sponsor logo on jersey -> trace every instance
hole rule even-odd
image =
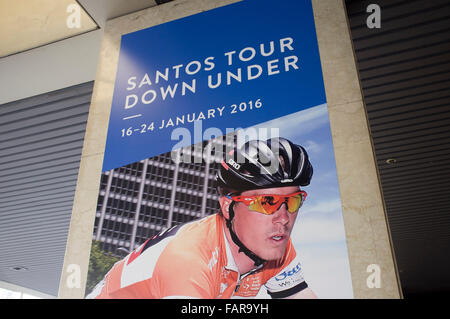
[[[282,288],[286,288],[286,286],[292,286],[299,282],[303,281],[303,279],[299,278],[296,279],[290,278],[278,283],[278,286]]]
[[[280,281],[284,280],[289,277],[292,276],[297,273],[301,270],[301,266],[299,262],[297,265],[290,270],[286,271],[283,272],[276,276],[275,279],[276,281]]]

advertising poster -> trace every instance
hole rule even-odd
[[[333,148],[312,8],[310,0],[288,1],[245,0],[240,2],[128,34],[122,36],[119,58],[105,152],[86,293],[88,297],[131,298],[150,298],[156,289],[163,297],[200,297],[210,298],[249,297],[264,298],[288,296],[306,285],[317,298],[353,298],[353,294]],[[269,271],[266,263],[245,274],[234,274],[233,269],[245,269],[248,265],[239,258],[231,263],[234,241],[225,235],[225,221],[213,236],[222,236],[217,247],[207,251],[214,241],[207,230],[201,240],[194,241],[195,221],[216,216],[224,203],[244,206],[233,193],[225,202],[216,190],[216,175],[219,169],[238,170],[245,164],[233,159],[233,150],[251,141],[275,140],[281,137],[303,147],[314,170],[308,185],[299,187],[308,194],[299,209],[285,216],[296,216],[294,225],[283,233],[279,227],[270,240],[283,247],[283,262],[274,262]],[[183,275],[178,284],[182,290],[162,293],[170,283],[148,283],[166,270]],[[258,213],[258,220],[275,218],[278,211],[296,204],[290,197],[282,197],[283,201],[273,215]],[[178,256],[173,239],[184,234],[182,226],[187,224],[194,230],[186,237]],[[237,235],[245,239],[248,233],[257,232],[255,223],[243,228],[235,225]],[[189,276],[197,277],[196,266],[203,270],[202,279],[190,280]],[[295,260],[287,259],[288,247],[294,252]],[[172,261],[163,260],[172,247]],[[282,182],[291,183],[294,177],[286,175]],[[270,191],[284,195],[279,190],[272,187]],[[199,253],[197,260],[187,255]],[[252,201],[248,209],[253,209],[256,202]],[[195,281],[196,288],[186,287]],[[233,223],[244,221],[236,217]],[[203,257],[208,261],[202,266]]]

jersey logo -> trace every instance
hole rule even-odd
[[[297,265],[290,270],[289,271],[285,271],[275,277],[276,282],[277,281],[280,281],[285,279],[288,277],[293,275],[297,273],[301,270],[301,265],[299,262]]]

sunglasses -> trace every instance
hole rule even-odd
[[[262,213],[267,215],[271,215],[275,213],[280,208],[282,204],[286,203],[289,213],[295,213],[302,205],[308,194],[304,191],[300,191],[295,193],[287,195],[267,194],[251,196],[232,196],[232,194],[227,195],[228,198],[234,200],[232,201],[241,202],[247,206],[248,206],[250,210]]]

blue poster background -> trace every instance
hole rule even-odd
[[[203,114],[202,123],[203,130],[214,126],[225,134],[227,128],[245,128],[327,102],[326,101],[312,9],[310,0],[285,0],[276,2],[265,0],[245,0],[240,2],[128,34],[122,37],[103,166],[103,172],[167,152],[181,141],[172,137],[174,129],[182,127],[190,131],[193,138],[187,145],[199,142],[203,139],[194,133],[194,122],[188,122],[188,114],[192,120]],[[247,80],[247,68],[251,65],[258,65],[262,70],[261,75],[252,80]],[[255,49],[255,57],[248,61],[240,61],[239,56],[240,51],[249,47]],[[232,79],[227,85],[227,71],[237,74],[241,68],[241,81]],[[265,52],[269,52],[271,40],[274,45],[274,52],[269,56],[261,56],[260,45],[265,44]],[[291,66],[286,70],[285,58],[296,56],[296,68]],[[219,72],[221,76],[221,84],[215,88],[208,87],[208,75],[216,85]],[[168,68],[168,80],[160,76],[158,84],[155,77],[156,71],[163,73]],[[243,59],[249,58],[253,50],[247,48],[242,54]],[[195,93],[186,87],[183,95],[183,83],[192,86],[195,80]],[[169,87],[174,93],[172,98],[169,92],[164,100],[160,89],[166,92]],[[273,75],[268,75],[268,61],[272,61]],[[285,39],[284,53],[280,49],[280,39]],[[234,51],[231,63],[225,53]],[[244,102],[246,106],[244,111],[239,110],[239,105]],[[201,68],[196,74],[192,74],[200,63]],[[214,63],[214,68],[204,60],[213,57],[208,61]],[[185,120],[175,125],[177,117]],[[252,74],[257,73],[257,67],[253,67]],[[190,62],[190,69],[185,69]]]

